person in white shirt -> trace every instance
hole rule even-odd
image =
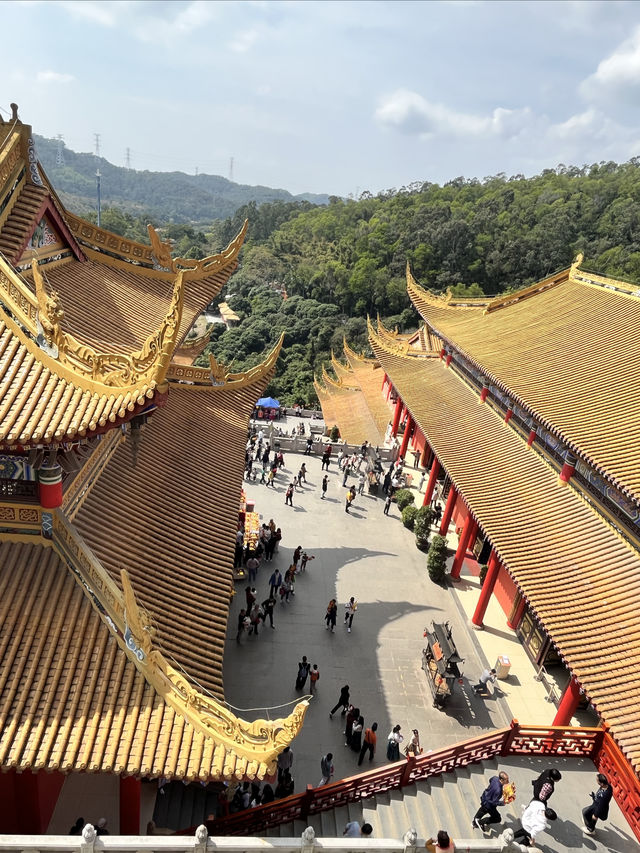
[[[353,821],[346,824],[345,830],[343,832],[343,836],[350,837],[370,837],[373,832],[372,826],[368,823],[363,823],[361,826],[357,821]]]
[[[521,821],[522,826],[514,834],[514,841],[522,841],[527,847],[535,844],[536,837],[541,833],[550,828],[549,821],[555,820],[557,816],[556,812],[552,809],[546,806],[543,802],[536,800],[532,800],[523,810]]]

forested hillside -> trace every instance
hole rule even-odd
[[[298,211],[293,207],[267,205],[254,210],[240,209],[231,220],[217,224],[216,234],[221,245],[236,233],[245,214],[251,222],[240,271],[228,283],[229,302],[245,319],[239,328],[217,335],[210,348],[218,356],[239,366],[255,363],[263,349],[274,342],[282,329],[286,332],[284,353],[270,392],[288,402],[313,400],[312,373],[329,360],[332,346],[341,358],[343,334],[356,349],[367,349],[365,318],[376,314],[405,331],[416,327],[419,319],[406,297],[405,266],[408,259],[419,283],[438,292],[451,287],[455,293],[471,295],[496,294],[524,286],[569,265],[579,250],[585,252],[584,268],[640,282],[640,159],[621,165],[606,163],[583,169],[558,167],[533,178],[494,176],[483,181],[458,179],[443,186],[425,184],[349,202],[331,197],[329,207]],[[284,285],[289,298],[283,301],[272,285]]]
[[[137,216],[145,214],[146,218],[159,223],[205,223],[231,216],[241,206],[253,201],[259,204],[281,200],[287,201],[298,200],[326,204],[328,196],[309,194],[294,196],[286,190],[238,184],[219,176],[206,174],[192,175],[181,172],[163,172],[141,171],[115,166],[106,159],[86,153],[78,153],[63,147],[64,166],[57,166],[58,144],[56,140],[35,136],[39,160],[67,206],[83,217],[96,209],[96,169],[101,171],[101,192],[103,203],[119,206],[122,210]]]
[[[625,164],[604,163],[581,169],[560,167],[532,178],[496,176],[480,181],[459,178],[443,186],[426,183],[347,201],[330,196],[328,206],[315,206],[306,201],[281,201],[259,205],[253,202],[240,208],[228,219],[214,221],[207,228],[176,224],[165,225],[160,231],[174,242],[175,255],[202,257],[226,245],[248,217],[250,225],[239,268],[222,294],[243,319],[239,327],[228,331],[216,324],[209,349],[224,362],[239,370],[256,364],[285,330],[285,343],[275,379],[267,391],[286,403],[314,403],[313,373],[329,362],[331,349],[341,358],[344,335],[355,349],[367,350],[366,316],[379,314],[387,324],[407,331],[417,326],[419,318],[406,297],[405,266],[408,259],[420,284],[440,292],[451,287],[456,294],[496,294],[521,287],[569,265],[579,250],[585,252],[584,268],[640,283],[640,158]],[[103,215],[104,226],[133,238],[145,239],[146,219],[110,208]]]

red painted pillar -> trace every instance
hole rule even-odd
[[[140,803],[141,781],[134,776],[122,777],[121,775],[119,787],[119,805],[120,835],[140,835]]]
[[[388,401],[391,393],[392,387],[392,385],[390,381],[388,381],[386,396],[386,400]]]
[[[419,462],[419,467],[423,468],[427,467],[428,460],[430,452],[430,447],[425,437],[425,441],[422,452]]]
[[[38,472],[39,488],[39,497],[40,505],[45,509],[50,509],[60,507],[63,499],[62,480],[62,470],[59,465],[55,464],[52,466],[44,466],[40,468]]]
[[[401,418],[403,407],[403,402],[399,396],[396,401],[393,421],[391,434],[394,438],[397,434]]]
[[[537,432],[537,426],[533,423],[530,430],[527,442],[527,444],[530,448],[532,446],[536,438]]]
[[[431,502],[440,469],[440,464],[438,458],[434,455],[434,456],[429,478],[426,489],[423,502],[423,506],[428,506]]]
[[[559,480],[561,484],[567,484],[575,471],[575,467],[577,463],[576,457],[572,454],[566,453],[563,467],[559,476]]]
[[[505,415],[505,423],[508,423],[512,417],[514,412],[513,411],[513,403],[510,401],[508,401],[507,409]]]
[[[406,457],[409,441],[414,424],[413,419],[410,414],[407,417],[407,419],[403,436],[402,442],[400,447],[399,454],[403,459]]]
[[[500,568],[500,562],[494,550],[492,552],[488,564],[488,570],[481,590],[480,595],[472,620],[472,624],[478,627],[483,627],[483,619],[490,599],[493,592]]]
[[[580,688],[576,679],[572,676],[563,694],[554,719],[552,725],[557,726],[568,726],[579,705],[581,697]]]
[[[507,625],[510,628],[514,630],[518,627],[523,617],[524,613],[526,609],[526,599],[523,597],[521,597],[512,617],[508,620]]]
[[[385,385],[388,381],[388,378],[386,372],[385,372],[383,376],[383,378],[381,390],[384,391]]]
[[[478,525],[474,518],[470,515],[468,515],[465,522],[451,570],[451,578],[455,580],[459,579],[463,563],[472,535],[477,529]]]
[[[439,531],[440,535],[445,536],[448,530],[451,520],[457,497],[457,491],[454,485],[452,485],[448,495]]]
[[[453,559],[453,564],[451,567],[451,576],[454,580],[459,580],[462,567],[469,546],[469,542],[473,541],[478,531],[478,523],[472,515],[468,515],[463,527],[455,557]]]

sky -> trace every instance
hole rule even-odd
[[[18,103],[20,118],[42,136],[63,136],[66,146],[77,151],[95,151],[95,133],[100,134],[100,154],[117,165],[125,165],[127,148],[133,169],[216,173],[242,183],[355,197],[425,181],[443,183],[459,176],[481,178],[499,173],[531,175],[560,164],[579,166],[605,160],[623,162],[640,154],[640,3],[633,0],[546,1],[434,0],[430,2],[335,2],[168,0],[102,0],[2,0],[0,7],[3,42],[0,54],[0,109],[6,121],[12,101]]]

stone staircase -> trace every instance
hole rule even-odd
[[[459,768],[449,773],[425,779],[399,790],[386,791],[362,801],[310,816],[306,822],[296,821],[283,824],[270,830],[266,835],[281,837],[298,837],[308,824],[312,826],[318,837],[340,837],[347,822],[354,820],[371,823],[375,838],[402,838],[407,829],[414,828],[422,839],[435,836],[438,830],[445,828],[453,839],[483,838],[482,833],[471,828],[471,820],[479,806],[481,794],[488,784],[490,777],[498,773],[498,761],[492,760]],[[519,822],[522,802],[528,802],[531,794],[530,781],[539,771],[528,773],[524,781],[520,772],[516,781],[519,796],[513,804],[499,808],[503,819],[500,830]],[[510,762],[501,759],[500,768],[511,774]],[[554,766],[552,760],[544,766]]]
[[[218,802],[218,794],[219,786],[212,784],[205,786],[198,783],[185,784],[177,781],[164,783],[164,793],[157,792],[153,818],[157,828],[168,829],[176,831],[184,828],[201,824],[211,815],[215,816]]]

